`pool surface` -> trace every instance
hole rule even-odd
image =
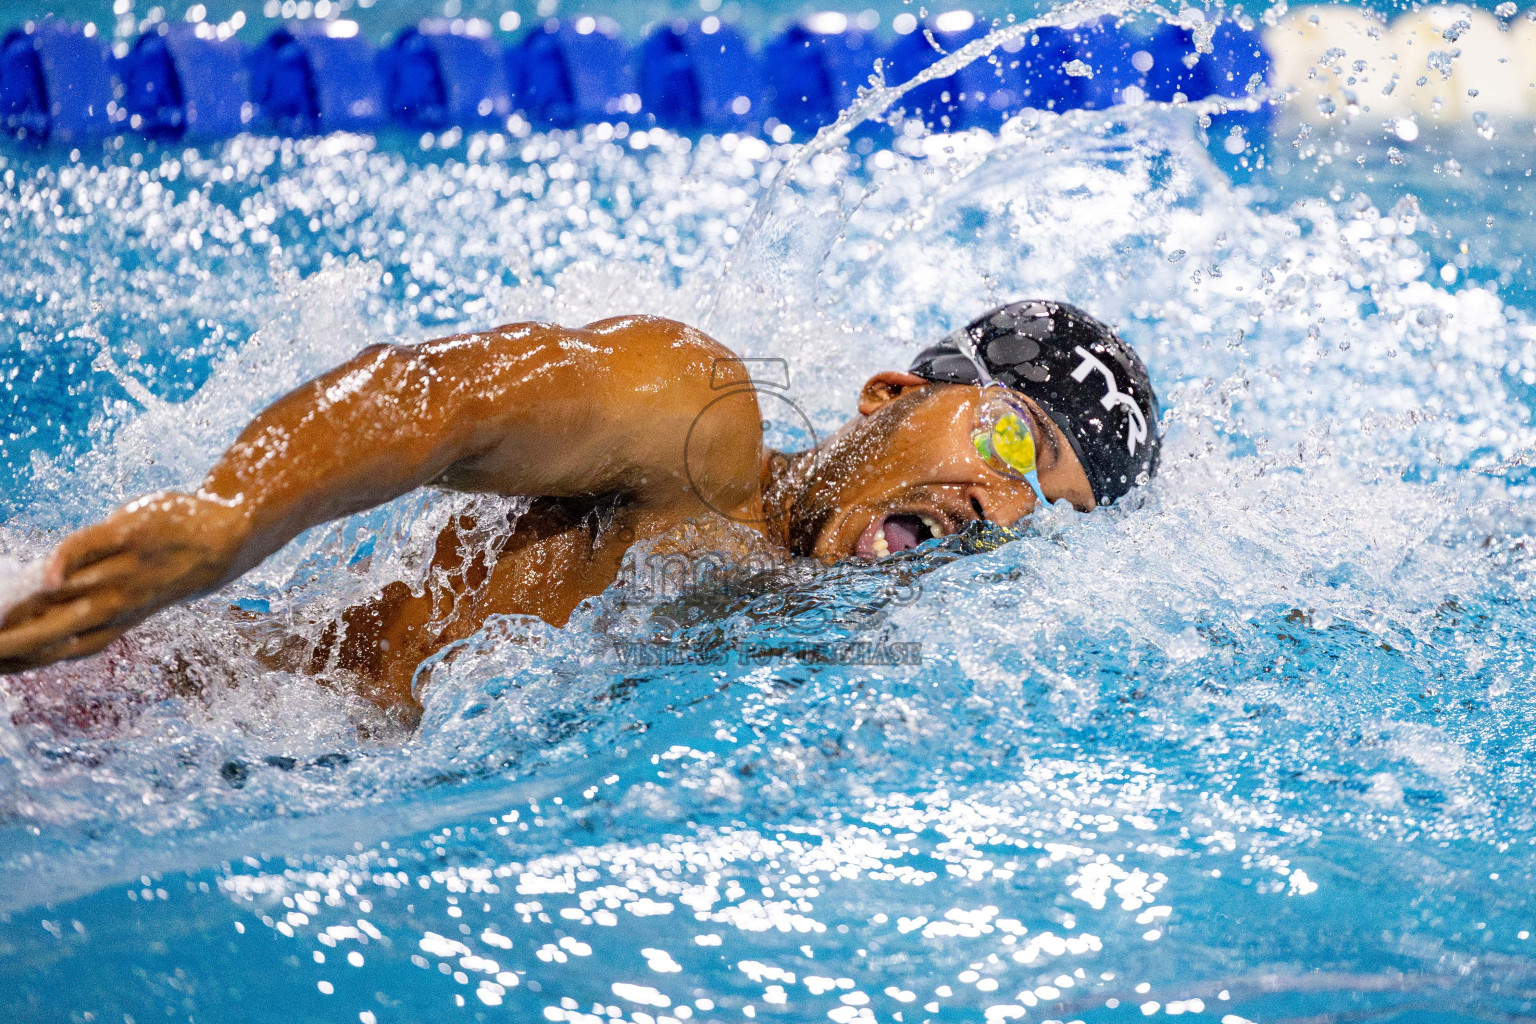
[[[1134,501],[1087,515],[1055,510],[1016,537],[965,535],[880,564],[683,584],[639,570],[560,629],[502,618],[425,667],[425,721],[406,734],[307,679],[261,668],[243,631],[254,613],[306,632],[395,579],[419,583],[438,529],[459,511],[508,503],[424,492],[306,535],[220,596],[159,616],[98,657],[0,683],[0,1021],[973,1021],[1512,1021],[1536,1018],[1536,732],[1532,465],[1536,465],[1532,125],[1427,129],[1412,142],[1283,108],[1259,170],[1219,166],[1189,110],[1140,109],[1020,116],[997,135],[874,129],[811,159],[763,140],[595,127],[576,132],[237,140],[200,150],[132,144],[100,160],[7,148],[0,166],[0,555],[22,562],[135,493],[193,483],[256,409],[363,347],[538,317],[572,323],[638,310],[688,319],[744,355],[783,358],[794,404],[822,434],[851,414],[859,382],[993,304],[1031,295],[1069,300],[1116,324],[1149,363],[1166,411],[1162,475]]]

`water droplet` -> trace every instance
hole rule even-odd
[[[1448,80],[1452,77],[1454,56],[1453,52],[1435,50],[1430,53],[1425,61],[1430,69],[1439,71],[1443,80]]]
[[[1169,263],[1176,263],[1182,260],[1187,255],[1186,250],[1181,249],[1177,249],[1168,254],[1167,259]]]

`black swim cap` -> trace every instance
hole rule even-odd
[[[975,385],[982,381],[966,352],[974,351],[996,381],[1034,400],[1058,425],[1071,444],[1101,505],[1108,505],[1156,474],[1160,449],[1159,408],[1146,368],[1136,353],[1105,324],[1070,304],[1028,299],[996,309],[919,353],[909,372],[931,381]]]

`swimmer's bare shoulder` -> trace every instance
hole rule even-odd
[[[692,327],[658,317],[628,315],[574,328],[527,322],[410,346],[378,345],[277,400],[246,427],[193,493],[162,492],[139,498],[65,539],[47,559],[42,588],[8,612],[0,626],[0,671],[9,672],[90,654],[161,608],[214,591],[259,564],[304,529],[378,505],[422,485],[583,503],[601,500],[622,508],[632,537],[661,532],[708,509],[749,512],[761,504],[762,421],[752,389],[729,387],[748,378],[731,351]]]

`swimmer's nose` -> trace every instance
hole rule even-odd
[[[985,521],[990,521],[991,517],[988,513],[982,494],[979,489],[973,488],[968,496],[969,503],[978,520]]]
[[[1018,489],[1020,493],[1015,497],[1006,494],[1002,495],[980,486],[971,487],[967,495],[968,503],[978,519],[1010,527],[1035,511],[1036,501],[1032,488],[1021,484]]]

